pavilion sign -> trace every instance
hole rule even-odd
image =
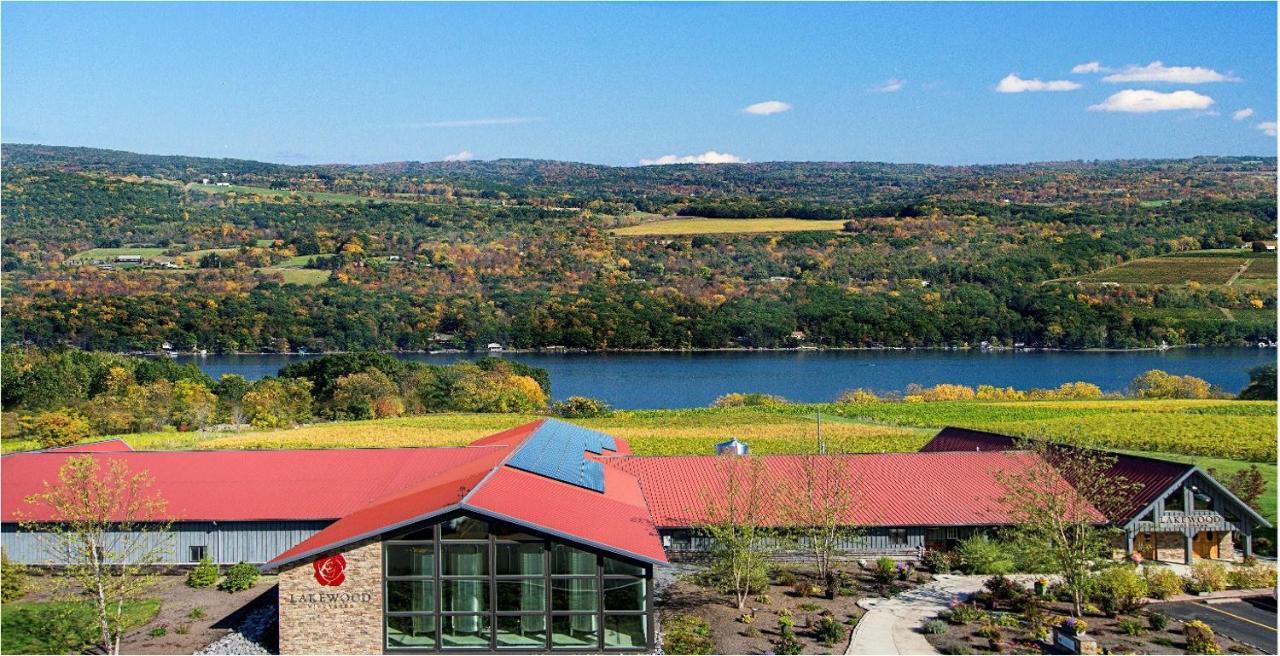
[[[1186,526],[1215,525],[1223,523],[1225,521],[1223,517],[1217,513],[1199,514],[1166,513],[1159,517],[1159,524],[1163,525]]]

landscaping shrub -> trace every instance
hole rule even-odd
[[[1153,630],[1160,631],[1164,631],[1169,626],[1169,617],[1161,612],[1151,612],[1148,617],[1148,624]]]
[[[946,620],[953,624],[960,625],[964,625],[984,618],[986,613],[979,608],[974,604],[953,601],[946,613]]]
[[[926,621],[923,627],[924,632],[928,634],[937,635],[945,633],[947,629],[947,624],[945,621],[938,619],[933,619]]]
[[[151,629],[148,634],[152,637],[161,637],[167,635],[167,627],[163,625]]]
[[[984,583],[984,589],[989,592],[991,601],[993,606],[1003,602],[1013,602],[1025,594],[1025,590],[1016,582],[1001,574],[988,578]]]
[[[960,542],[957,548],[961,569],[968,574],[1002,574],[1009,573],[1013,568],[1013,563],[1006,549],[1000,544],[983,535],[978,535],[966,539]]]
[[[613,415],[613,410],[606,402],[588,397],[580,396],[572,396],[562,401],[553,404],[551,413],[559,417],[570,419],[607,417]]]
[[[779,615],[778,622],[779,640],[774,644],[774,652],[779,655],[792,655],[801,653],[802,646],[797,639],[794,630],[794,623],[792,619],[789,615]]]
[[[1137,573],[1135,569],[1126,565],[1119,565],[1104,570],[1097,575],[1096,585],[1098,602],[1104,612],[1110,616],[1120,613],[1131,613],[1142,606],[1149,592],[1149,587],[1146,579]]]
[[[1147,567],[1144,574],[1148,588],[1148,594],[1155,599],[1165,599],[1183,592],[1186,582],[1181,576],[1169,568],[1155,567]]]
[[[1193,593],[1218,591],[1228,589],[1228,573],[1226,567],[1220,563],[1202,560],[1194,564],[1191,569],[1190,584],[1187,589]]]
[[[935,574],[944,574],[949,573],[952,567],[952,558],[950,554],[941,550],[928,550],[923,555],[921,559],[921,564]]]
[[[212,586],[216,583],[220,573],[218,567],[207,557],[200,561],[197,565],[188,575],[186,579],[186,585],[195,588],[203,588]]]
[[[818,624],[815,629],[815,635],[820,643],[826,646],[831,646],[842,640],[846,634],[846,628],[838,622],[835,617],[828,612],[823,614],[819,619]]]
[[[774,576],[774,580],[777,585],[786,587],[790,587],[795,585],[797,581],[796,575],[792,570],[780,569],[775,572]]]
[[[71,410],[46,411],[38,415],[21,420],[24,436],[34,440],[43,448],[54,448],[72,445],[94,434],[89,422],[83,415]]]
[[[8,603],[19,600],[26,594],[28,584],[26,568],[9,560],[6,555],[0,552],[0,602]]]
[[[889,588],[892,582],[897,576],[896,563],[892,558],[882,557],[877,560],[871,569],[871,575],[881,593],[884,594]]]
[[[1273,567],[1256,563],[1246,567],[1238,567],[1230,571],[1228,575],[1228,582],[1230,587],[1244,589],[1269,588],[1275,588],[1277,584],[1277,570]]]
[[[663,624],[663,652],[669,654],[677,654],[700,655],[713,654],[716,650],[709,623],[704,619],[695,615],[681,614],[666,619]]]
[[[1118,621],[1118,626],[1121,631],[1130,636],[1136,636],[1140,635],[1145,631],[1145,627],[1137,620],[1130,618],[1123,618]]]
[[[1186,640],[1188,652],[1195,654],[1218,654],[1222,653],[1221,647],[1217,642],[1212,628],[1200,620],[1193,620],[1185,624],[1183,631]]]
[[[241,562],[229,568],[223,581],[218,585],[218,589],[228,592],[236,592],[250,589],[256,582],[260,574],[256,567],[245,562]]]
[[[201,607],[195,607],[188,613],[188,618],[195,620],[203,619],[206,615],[206,611]]]
[[[776,406],[785,405],[789,402],[784,398],[779,396],[761,393],[729,393],[721,396],[714,400],[711,405],[718,408],[754,406]]]

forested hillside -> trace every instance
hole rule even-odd
[[[1275,159],[1217,158],[961,167],[859,163],[785,163],[620,167],[528,160],[288,167],[249,161],[144,155],[89,149],[5,144],[3,155],[3,335],[6,343],[61,344],[108,350],[207,348],[215,351],[479,348],[496,341],[509,348],[643,349],[814,346],[961,346],[981,343],[1071,348],[1250,342],[1275,338],[1275,256],[1239,248],[1276,237]],[[1182,265],[1228,255],[1250,258],[1241,275],[1185,266],[1154,282],[1110,282],[1093,274],[1138,258],[1207,250]],[[829,219],[809,231],[662,235],[663,217]],[[614,234],[617,228],[653,222],[643,237]]]

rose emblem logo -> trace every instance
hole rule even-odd
[[[315,579],[323,586],[339,586],[344,582],[346,562],[344,557],[340,554],[317,558],[313,563]]]

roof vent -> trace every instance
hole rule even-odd
[[[746,443],[739,440],[735,437],[731,437],[729,440],[716,444],[715,449],[716,455],[738,455],[740,456],[749,454],[749,447]]]

